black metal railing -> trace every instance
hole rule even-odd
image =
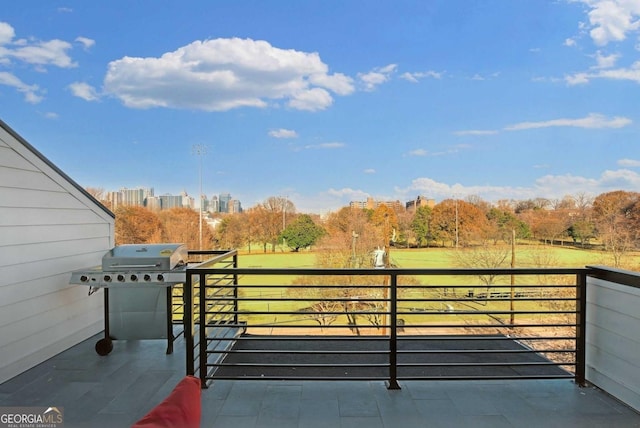
[[[215,338],[221,334],[221,329],[226,325],[238,325],[237,291],[237,275],[230,271],[238,267],[238,255],[236,250],[225,251],[212,250],[208,251],[190,251],[189,256],[199,259],[199,263],[192,265],[187,269],[185,282],[183,290],[184,310],[183,318],[186,346],[186,372],[193,375],[201,366],[206,367],[206,356],[200,360],[201,355],[200,348],[204,351],[216,342],[226,344],[230,342],[221,342]],[[211,273],[212,270],[221,271],[220,274]],[[224,299],[222,305],[218,299]]]
[[[237,253],[230,251],[188,270],[185,288],[185,314],[187,353],[187,373],[199,375],[204,388],[213,379],[386,380],[390,388],[399,388],[398,380],[521,379],[572,378],[584,384],[584,344],[586,269],[561,268],[543,269],[273,269],[237,268]]]

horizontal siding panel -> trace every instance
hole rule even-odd
[[[635,305],[640,304],[640,289],[613,284],[606,282],[601,282],[589,289],[587,293],[587,302],[598,306],[604,308],[619,312],[626,312]]]
[[[0,296],[4,297],[0,301],[0,307],[8,302],[5,298],[12,294],[8,287],[15,287],[22,288],[24,296],[44,294],[62,288],[61,284],[67,284],[72,271],[100,265],[103,256],[106,252],[105,246],[106,240],[92,242],[93,246],[83,246],[78,254],[64,258],[55,258],[44,260],[39,260],[19,265],[9,265],[0,267]],[[37,293],[29,291],[37,280],[40,286],[36,290],[41,288],[49,290]],[[59,276],[64,276],[64,279],[55,279]]]
[[[5,145],[0,145],[0,168],[5,167],[21,169],[31,171],[39,171],[34,165],[22,156],[12,149]]]
[[[94,238],[110,237],[111,227],[107,224],[99,223],[93,224],[55,225],[31,225],[4,227],[0,226],[0,246],[37,244],[45,242],[68,241],[73,241]]]
[[[0,206],[0,226],[17,226],[40,225],[58,225],[81,224],[99,223],[104,224],[110,224],[106,222],[94,212],[84,207],[71,209],[59,208],[49,208],[45,209],[41,207],[6,207]]]
[[[94,238],[80,241],[51,242],[9,247],[0,247],[0,267],[31,263],[33,262],[54,259],[61,259],[80,254],[82,249],[91,248],[95,245],[101,245],[103,249],[105,240],[102,238]]]
[[[78,209],[86,209],[86,206],[81,203],[77,198],[68,193],[21,189],[6,188],[0,187],[0,206],[8,207],[31,208],[55,208]]]
[[[103,323],[99,321],[92,322],[90,317],[86,316],[75,320],[73,325],[68,327],[67,334],[61,337],[57,340],[50,341],[48,345],[43,347],[40,343],[38,348],[30,348],[35,351],[23,356],[10,363],[0,365],[0,383],[2,383],[18,374],[23,372],[60,353],[102,331],[103,327]],[[83,328],[77,330],[73,330],[78,324]],[[0,358],[4,357],[0,353]]]
[[[100,296],[87,296],[85,287],[84,291],[80,286],[76,286],[67,290],[62,291],[53,295],[45,296],[48,298],[33,299],[29,302],[30,306],[27,310],[27,316],[23,315],[19,319],[0,326],[0,334],[4,346],[10,345],[21,340],[25,336],[35,335],[42,330],[60,324],[77,317],[87,312],[89,307],[95,307],[99,308],[99,303],[92,300],[105,300],[100,298],[94,299]],[[102,312],[98,309],[95,317],[102,317]]]
[[[639,371],[638,367],[621,360],[612,355],[605,352],[601,349],[597,349],[587,346],[587,357],[586,376],[587,380],[626,403],[635,402],[640,403]],[[617,395],[615,391],[622,391],[624,395]]]
[[[74,318],[62,323],[42,328],[32,335],[24,335],[21,340],[10,345],[0,346],[0,361],[2,361],[2,368],[0,368],[0,382],[30,368],[63,351],[85,339],[100,332],[104,329],[104,322],[102,318],[96,318],[96,311],[80,313]]]
[[[0,167],[0,187],[27,190],[38,190],[43,191],[68,193],[60,186],[40,171],[31,171],[4,167]]]
[[[614,378],[623,383],[628,382],[634,383],[640,394],[640,343],[629,339],[625,337],[600,328],[594,325],[587,325],[587,341],[588,345],[587,350],[587,360],[589,365],[600,367],[601,371],[611,373]]]
[[[0,290],[3,296],[3,301],[0,308],[3,311],[10,306],[18,305],[27,301],[27,303],[45,298],[51,299],[50,305],[57,305],[57,299],[60,298],[58,294],[73,289],[81,290],[86,296],[89,290],[87,286],[69,284],[70,274],[64,274],[58,276],[25,283],[10,284],[1,288]],[[28,317],[28,313],[23,315]]]

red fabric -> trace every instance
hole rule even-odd
[[[199,378],[191,376],[185,376],[178,384],[169,395],[146,415],[132,426],[132,428],[199,428],[201,416],[201,387]]]

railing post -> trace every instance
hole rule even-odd
[[[234,326],[238,326],[239,322],[238,311],[238,274],[235,272],[238,267],[238,256],[236,252],[233,257],[233,266],[234,270],[233,279],[234,290],[233,288],[234,296]]]
[[[192,275],[187,271],[185,283],[183,289],[183,323],[186,351],[186,375],[195,375],[194,348],[194,328],[193,305],[193,292]]]
[[[390,318],[389,329],[390,327],[389,344],[390,353],[389,356],[389,379],[386,388],[396,390],[401,388],[397,381],[397,273],[390,273],[390,295],[389,300]]]
[[[199,276],[198,284],[199,292],[199,371],[202,388],[207,388],[206,380],[208,365],[207,351],[208,345],[206,331],[207,319],[206,300],[207,302],[206,285],[206,275],[202,273]]]
[[[581,386],[585,386],[586,384],[585,372],[586,364],[586,307],[587,277],[586,272],[581,272],[577,274],[576,302],[577,306],[576,321],[576,351],[575,382]]]

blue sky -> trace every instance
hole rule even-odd
[[[406,201],[421,195],[438,200],[476,195],[490,201],[543,197],[553,199],[581,193],[593,195],[616,189],[640,191],[640,0],[403,0],[225,1],[111,0],[107,2],[26,0],[4,3],[0,15],[0,118],[82,186],[117,190],[121,187],[154,187],[156,194],[198,194],[200,159],[204,194],[230,193],[247,208],[271,196],[288,196],[303,212],[325,212],[367,197]],[[207,148],[202,158],[193,153],[196,144]]]

